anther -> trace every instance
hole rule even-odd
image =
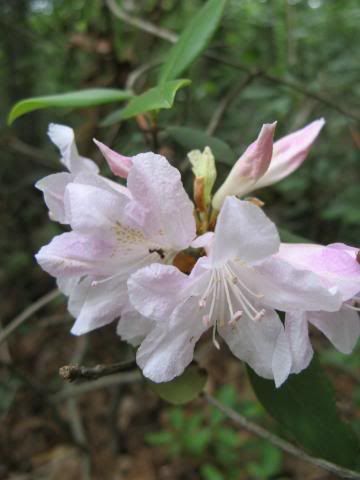
[[[206,304],[206,303],[205,299],[201,298],[203,299],[200,299],[198,303],[199,307],[200,308],[204,308]]]
[[[206,327],[209,327],[210,325],[210,319],[209,315],[204,315],[202,318],[203,325]]]
[[[257,313],[254,318],[255,323],[256,322],[262,319],[265,314],[265,310],[263,309]]]
[[[243,313],[243,312],[239,310],[240,311],[236,311],[235,313],[228,323],[230,325],[232,325],[242,317]]]

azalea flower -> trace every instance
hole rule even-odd
[[[55,124],[50,124],[48,130],[48,134],[51,140],[58,148],[61,154],[60,161],[69,171],[52,174],[42,179],[34,185],[43,192],[45,202],[49,210],[49,215],[51,219],[62,223],[68,223],[65,213],[64,202],[64,194],[67,185],[75,179],[78,174],[88,174],[92,175],[97,174],[99,170],[96,164],[91,160],[79,155],[75,141],[73,129],[67,126]]]
[[[338,310],[341,300],[336,290],[323,285],[317,275],[273,256],[279,251],[280,242],[277,229],[258,206],[229,196],[221,209],[211,243],[209,234],[195,241],[195,245],[206,244],[210,256],[200,258],[189,277],[173,266],[153,264],[139,270],[131,276],[128,282],[130,302],[143,315],[156,323],[137,351],[137,362],[145,376],[156,382],[169,381],[181,374],[193,358],[194,346],[204,332],[212,327],[213,344],[219,349],[217,334],[224,339],[235,356],[246,362],[260,375],[266,378],[274,378],[277,386],[284,380],[283,355],[288,356],[288,351],[283,352],[277,341],[284,328],[275,309],[286,311],[300,310],[306,308],[329,311]]]
[[[126,188],[118,189],[101,176],[82,176],[79,181],[74,181],[67,184],[64,194],[65,217],[69,220],[72,231],[57,236],[47,245],[41,248],[35,257],[43,269],[58,279],[59,286],[64,293],[69,295],[69,311],[77,318],[71,333],[82,334],[109,323],[120,316],[123,324],[137,322],[141,331],[142,319],[139,314],[135,320],[128,301],[127,282],[128,276],[142,266],[155,262],[169,262],[179,250],[187,248],[195,236],[195,221],[193,215],[193,205],[183,188],[179,172],[163,157],[150,152],[132,157],[132,165],[128,175]],[[129,339],[141,335],[136,332],[128,335]],[[144,334],[148,332],[149,322],[144,328]]]
[[[325,123],[324,119],[320,119],[311,123],[305,127],[286,136],[277,141],[273,144],[273,137],[276,123],[263,125],[257,140],[251,144],[235,164],[229,174],[224,183],[214,195],[212,205],[217,210],[219,211],[225,199],[228,195],[234,195],[242,197],[248,194],[254,190],[268,186],[277,182],[288,176],[300,166],[306,158],[311,147]]]
[[[342,302],[339,309],[333,312],[313,311],[309,308],[304,311],[296,311],[287,313],[285,319],[285,334],[283,341],[288,344],[291,352],[291,364],[288,365],[289,373],[298,373],[307,367],[313,355],[313,350],[310,342],[308,328],[309,322],[321,331],[340,352],[347,354],[352,352],[360,335],[360,319],[359,314],[360,308],[356,306],[360,301],[360,273],[359,250],[353,247],[339,243],[326,246],[307,244],[281,244],[278,256],[283,259],[314,272],[322,278],[324,285],[336,286],[342,298]]]

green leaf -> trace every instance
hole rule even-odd
[[[203,464],[200,469],[202,478],[205,480],[225,480],[225,478],[219,470],[214,466],[210,464]]]
[[[151,445],[155,446],[166,445],[174,441],[174,440],[173,436],[171,432],[164,431],[160,431],[158,432],[154,432],[146,434],[145,440]]]
[[[159,73],[159,80],[161,84],[177,77],[188,67],[201,52],[205,48],[218,25],[223,12],[226,0],[209,0],[198,12],[192,19],[187,26],[176,43],[171,50]]]
[[[179,144],[188,150],[198,149],[203,150],[207,145],[211,150],[215,158],[216,162],[221,162],[232,167],[237,157],[228,144],[217,138],[210,136],[203,132],[203,131],[188,127],[170,127],[165,130],[169,136]]]
[[[148,90],[140,95],[132,98],[124,109],[114,112],[109,116],[104,119],[102,125],[113,123],[117,122],[117,121],[129,118],[151,111],[162,109],[168,109],[172,107],[177,91],[181,88],[189,85],[191,81],[187,79],[179,79],[164,83]]]
[[[132,97],[133,93],[130,91],[114,89],[100,88],[96,89],[88,89],[72,92],[47,96],[34,97],[22,100],[15,104],[8,115],[8,124],[10,125],[19,117],[32,111],[51,107],[64,108],[78,108],[94,106],[104,104],[126,100]]]
[[[279,234],[282,242],[293,243],[310,243],[312,242],[308,239],[292,232],[284,228],[279,227],[281,228],[278,228]]]
[[[199,368],[196,364],[192,364],[187,368],[183,374],[170,382],[162,383],[155,383],[148,380],[147,381],[152,390],[163,399],[170,403],[177,405],[183,404],[189,402],[194,399],[200,394],[204,387],[207,379],[207,373],[203,370]]]
[[[275,418],[288,433],[307,450],[314,455],[349,468],[356,468],[356,463],[360,457],[360,442],[349,425],[342,421],[338,414],[335,403],[334,393],[331,384],[315,358],[309,367],[298,375],[291,375],[281,388],[276,389],[273,381],[264,379],[258,376],[248,367],[248,373],[255,392],[259,400],[271,416]]]

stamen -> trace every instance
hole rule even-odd
[[[236,322],[242,317],[243,313],[240,309],[239,311],[235,312],[234,316],[232,317],[228,323],[230,326],[234,324]]]
[[[353,305],[347,303],[343,304],[349,309],[359,312],[360,312],[360,307],[357,307]]]

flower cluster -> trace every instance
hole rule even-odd
[[[257,200],[243,198],[254,190],[267,186],[287,176],[302,164],[325,122],[321,119],[273,143],[275,123],[263,126],[258,137],[237,161],[222,186],[212,195],[216,177],[216,165],[211,150],[189,152],[189,157],[194,173],[194,204],[182,186],[180,173],[162,156],[149,152],[130,157],[122,156],[100,142],[95,141],[115,176],[126,179],[126,186],[101,176],[95,163],[79,155],[71,128],[60,125],[49,125],[49,136],[61,152],[61,161],[68,171],[51,175],[39,181],[36,186],[43,192],[51,219],[69,226],[71,230],[58,236],[39,250],[36,259],[43,269],[55,277],[61,291],[69,297],[68,309],[76,319],[71,333],[81,335],[118,319],[117,334],[137,347],[137,362],[145,376],[156,382],[166,382],[181,374],[192,359],[196,342],[209,329],[216,349],[224,340],[236,357],[246,362],[261,376],[273,379],[279,387],[291,373],[297,373],[307,367],[313,354],[308,331],[309,323],[320,329],[340,351],[350,354],[360,334],[360,323],[357,304],[360,300],[360,264],[358,250],[345,244],[322,245],[281,243],[276,226],[265,214]],[[180,256],[190,258],[192,267],[188,272],[179,261]]]

